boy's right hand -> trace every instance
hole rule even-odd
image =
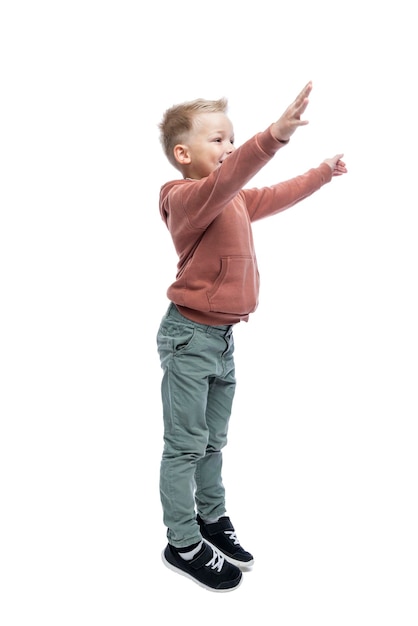
[[[324,162],[331,168],[333,176],[339,176],[343,174],[347,173],[346,163],[340,159],[344,156],[343,153],[340,153],[331,158],[325,159]]]
[[[304,112],[309,102],[308,98],[312,88],[312,83],[310,80],[299,94],[291,105],[287,108],[278,121],[272,124],[271,129],[273,135],[278,141],[287,142],[298,127],[310,123],[306,120],[301,120],[301,116]]]

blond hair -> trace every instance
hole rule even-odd
[[[189,102],[185,102],[171,107],[165,112],[162,120],[158,126],[160,130],[160,140],[167,158],[174,167],[179,167],[174,157],[173,150],[176,145],[185,142],[187,138],[187,134],[192,130],[194,118],[199,114],[204,113],[209,113],[226,112],[228,103],[225,97],[215,100],[208,100],[200,98]]]

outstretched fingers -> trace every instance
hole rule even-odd
[[[332,171],[332,176],[338,176],[347,173],[347,169],[346,164],[342,159],[344,153],[340,153],[331,158],[324,160],[328,164]]]
[[[298,105],[304,102],[309,96],[312,90],[312,81],[309,81],[301,91],[298,95],[295,100],[295,104]]]
[[[295,116],[299,116],[299,118],[303,114],[307,107],[309,102],[309,96],[312,90],[312,83],[310,80],[307,84],[299,94],[295,100],[293,105],[295,112]]]
[[[309,124],[308,120],[301,120],[301,116],[305,111],[309,102],[309,95],[312,89],[312,82],[309,81],[294,100],[287,108],[277,122],[272,125],[272,131],[274,136],[280,141],[288,141],[298,127]]]
[[[287,112],[288,116],[293,120],[297,120],[299,124],[297,125],[303,125],[308,123],[308,120],[301,121],[301,116],[305,111],[309,103],[309,95],[312,90],[312,83],[313,82],[309,81],[298,95],[292,104],[288,107]]]

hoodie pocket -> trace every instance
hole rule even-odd
[[[221,268],[218,276],[214,283],[213,287],[207,294],[210,311],[215,312],[233,313],[239,315],[246,315],[252,312],[256,309],[258,303],[259,281],[259,274],[255,260],[250,256],[234,256],[232,257],[221,257]]]

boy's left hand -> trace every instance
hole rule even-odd
[[[323,161],[331,168],[333,176],[339,176],[347,172],[346,164],[341,159],[343,156],[343,154],[338,154],[333,157]]]

